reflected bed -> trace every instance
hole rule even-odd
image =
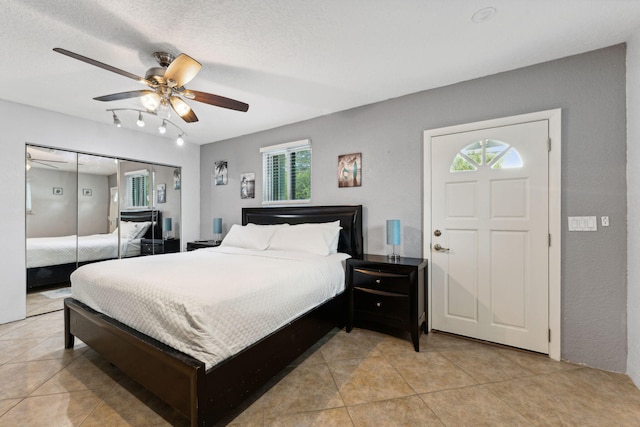
[[[122,211],[120,219],[121,224],[156,224],[146,228],[141,236],[128,231],[122,233],[122,238],[119,249],[119,232],[86,236],[70,236],[35,238],[26,238],[27,290],[52,286],[57,284],[68,283],[71,274],[79,266],[98,261],[118,258],[119,252],[124,257],[140,256],[140,238],[161,238],[162,232],[160,228],[161,220],[161,211]]]

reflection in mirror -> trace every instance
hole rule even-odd
[[[78,243],[77,247],[78,257],[78,265],[99,260],[118,258],[119,254],[118,235],[109,232],[110,180],[117,176],[117,167],[115,159],[106,157],[84,154],[78,154],[78,190],[77,194],[78,206]]]
[[[31,293],[69,285],[69,275],[81,264],[108,259],[180,251],[180,168],[118,159],[32,145],[26,145],[26,181],[25,186],[26,206],[27,290]]]
[[[77,242],[77,181],[77,153],[73,152],[27,145],[26,150],[26,209],[26,239],[27,288],[31,289],[50,286],[68,281],[69,274],[76,268],[77,256],[76,252]]]
[[[180,168],[122,160],[120,164],[120,172],[121,180],[118,192],[121,196],[120,215],[120,238],[127,241],[127,249],[123,256],[152,255],[156,254],[180,251],[180,177],[181,173]],[[134,247],[139,251],[134,253]]]

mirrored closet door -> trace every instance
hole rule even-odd
[[[26,195],[27,291],[38,291],[50,288],[69,286],[69,275],[80,265],[107,259],[152,255],[180,251],[181,193],[181,169],[176,167],[88,154],[31,145],[26,145]]]

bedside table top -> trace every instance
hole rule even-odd
[[[351,258],[346,261],[351,262],[363,262],[367,263],[388,264],[393,265],[414,266],[419,268],[423,268],[428,264],[428,259],[405,257],[401,257],[396,259],[392,259],[385,255],[368,254],[364,254],[362,259]]]
[[[188,245],[196,246],[209,247],[215,247],[219,246],[221,242],[212,240],[195,240],[197,241],[192,241],[188,242]]]

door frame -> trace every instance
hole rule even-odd
[[[423,138],[423,210],[424,214],[423,221],[424,236],[423,241],[423,255],[430,260],[432,238],[431,236],[432,224],[431,211],[432,207],[431,176],[431,142],[432,138],[454,133],[459,133],[482,129],[519,124],[525,122],[548,120],[549,126],[550,149],[549,154],[549,186],[548,190],[549,204],[549,225],[550,243],[548,255],[549,269],[549,329],[550,333],[549,348],[549,357],[554,360],[561,359],[561,203],[561,108],[464,124],[428,130],[424,131]],[[431,267],[428,271],[429,278],[428,283],[429,309],[433,303],[432,292]],[[432,309],[428,310],[428,330],[432,328]]]

